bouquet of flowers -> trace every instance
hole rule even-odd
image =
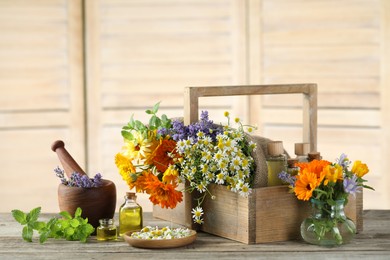
[[[171,120],[165,115],[157,116],[159,103],[151,110],[145,112],[151,115],[148,126],[132,118],[129,123],[123,127],[122,133],[125,143],[123,150],[115,156],[115,162],[123,179],[128,183],[130,189],[135,187],[137,192],[144,192],[150,195],[149,199],[153,204],[168,208],[175,208],[177,204],[182,201],[182,192],[191,192],[195,191],[199,192],[198,205],[192,211],[194,222],[201,224],[203,212],[201,205],[206,195],[214,197],[208,190],[208,185],[212,183],[225,186],[229,189],[246,197],[251,191],[254,169],[255,165],[251,154],[257,146],[253,143],[248,141],[244,128],[251,132],[254,128],[242,124],[238,118],[234,120],[238,125],[237,129],[231,128],[229,113],[225,112],[228,122],[226,126],[214,124],[212,120],[209,120],[207,111],[202,111],[200,121],[187,126],[180,120]],[[184,190],[178,190],[178,184],[188,182]]]
[[[368,166],[359,160],[355,161],[351,169],[348,169],[352,163],[344,153],[334,163],[324,160],[314,160],[310,162],[296,163],[300,170],[296,176],[292,176],[284,172],[279,173],[279,178],[290,185],[291,190],[299,200],[310,201],[316,210],[312,218],[306,219],[301,226],[301,232],[303,239],[310,243],[324,245],[338,245],[348,242],[351,237],[357,231],[352,221],[346,218],[342,209],[347,204],[350,193],[355,196],[357,192],[361,192],[361,188],[368,188],[373,190],[373,188],[364,184],[366,181],[362,177],[369,172]]]

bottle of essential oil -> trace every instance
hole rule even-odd
[[[299,162],[308,162],[308,154],[310,150],[310,144],[308,143],[295,143],[295,152],[296,158],[297,158]]]
[[[321,157],[320,152],[312,152],[308,153],[308,161],[310,162],[314,160],[320,160],[322,159],[322,155]]]
[[[138,231],[142,229],[143,225],[143,220],[142,207],[138,204],[136,202],[136,197],[135,193],[129,192],[127,192],[125,197],[125,203],[120,207],[119,214],[119,235],[121,236],[125,233],[129,231]]]
[[[298,174],[299,172],[299,166],[298,168],[295,164],[299,162],[298,159],[287,159],[287,173],[291,175],[292,176],[294,176]]]
[[[99,221],[100,225],[97,229],[97,240],[104,241],[112,240],[116,240],[117,238],[117,228],[114,224],[114,223],[113,219],[100,219]]]
[[[287,158],[285,154],[284,153],[283,143],[280,141],[272,141],[267,144],[268,152],[268,157],[266,160],[268,171],[268,186],[272,186],[283,185],[283,182],[279,179],[278,174],[283,171],[287,172],[286,171],[287,165]]]

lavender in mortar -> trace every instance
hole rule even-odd
[[[93,178],[89,178],[87,175],[81,174],[76,172],[72,173],[71,177],[67,180],[64,174],[64,170],[63,170],[57,166],[54,170],[56,174],[56,176],[60,178],[62,184],[67,186],[74,187],[89,188],[102,186],[102,175],[98,172]]]

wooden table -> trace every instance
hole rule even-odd
[[[123,241],[105,242],[99,242],[92,236],[86,244],[75,241],[70,241],[50,239],[44,244],[39,244],[36,235],[32,243],[25,242],[21,236],[21,227],[12,217],[10,213],[0,213],[0,259],[218,259],[257,259],[262,258],[315,259],[345,259],[349,258],[374,259],[390,259],[390,210],[370,211],[364,211],[364,231],[356,236],[350,244],[334,248],[327,248],[307,244],[301,241],[290,241],[266,244],[248,245],[204,233],[198,233],[198,239],[192,244],[184,247],[173,249],[147,249],[133,248]],[[169,225],[169,223],[152,217],[150,213],[144,213],[144,225]],[[55,214],[42,214],[41,219],[46,221]]]

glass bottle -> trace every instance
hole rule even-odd
[[[100,219],[99,221],[100,225],[101,226],[97,227],[97,240],[101,241],[116,240],[117,238],[117,228],[114,224],[114,223],[113,219]]]
[[[297,158],[299,162],[308,162],[308,154],[310,150],[310,144],[308,143],[295,143],[294,149],[295,151],[296,158]]]
[[[311,199],[313,214],[302,222],[300,229],[301,229],[301,235],[304,240],[309,243],[322,246],[336,246],[348,243],[354,238],[356,231],[356,227],[353,221],[346,217],[344,210],[345,199],[337,200],[331,205],[323,201]]]
[[[294,176],[298,174],[299,172],[299,166],[298,168],[295,164],[299,162],[298,159],[288,159],[287,162],[287,173],[291,175],[292,176]]]
[[[127,192],[125,197],[125,203],[120,207],[119,214],[119,235],[121,236],[125,233],[129,231],[138,231],[142,229],[143,225],[143,220],[142,207],[138,204],[136,202],[136,194],[132,192]]]
[[[274,186],[283,185],[282,181],[278,176],[279,173],[287,170],[287,158],[285,154],[284,153],[283,143],[280,141],[272,141],[267,144],[268,156],[266,160],[268,171],[268,186]]]

